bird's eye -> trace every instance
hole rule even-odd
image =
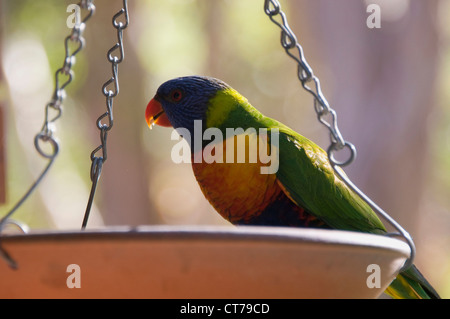
[[[171,91],[169,95],[170,99],[174,102],[178,102],[182,99],[183,95],[180,89],[175,89]]]

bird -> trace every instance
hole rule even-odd
[[[206,76],[185,76],[172,79],[161,84],[145,109],[145,118],[150,129],[155,125],[174,128],[188,144],[193,172],[203,194],[220,215],[234,225],[277,226],[346,230],[376,234],[386,234],[386,228],[369,205],[344,183],[333,170],[326,152],[312,141],[276,120],[265,116],[254,107],[243,95],[221,80]],[[407,269],[401,271],[386,290],[385,294],[398,299],[440,299],[439,295],[414,264]],[[243,144],[246,152],[240,161],[236,153]],[[267,155],[277,155],[270,158],[272,169],[268,169]]]

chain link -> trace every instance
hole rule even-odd
[[[276,24],[281,30],[281,45],[289,56],[297,62],[298,66],[297,75],[304,89],[314,96],[314,106],[319,122],[329,129],[330,134],[331,144],[327,151],[329,160],[334,171],[346,184],[351,189],[363,199],[377,214],[381,216],[399,232],[387,235],[402,236],[406,241],[410,248],[410,255],[400,271],[408,269],[413,263],[416,253],[415,245],[409,233],[399,224],[376,204],[354,184],[347,176],[340,167],[348,165],[353,162],[356,156],[356,148],[352,143],[345,141],[338,128],[337,121],[337,113],[330,107],[328,102],[322,92],[319,79],[314,75],[313,71],[305,59],[302,47],[299,44],[295,35],[289,26],[285,15],[278,0],[264,0],[264,10],[274,24]],[[335,153],[347,147],[351,153],[348,159],[340,162],[335,157]],[[291,52],[297,50],[297,55]]]
[[[0,220],[0,233],[4,225],[16,222],[9,219],[14,213],[28,198],[40,183],[51,167],[59,151],[59,145],[57,139],[54,137],[55,123],[62,115],[62,103],[66,95],[65,90],[68,84],[72,82],[74,75],[72,68],[75,63],[75,56],[85,47],[85,41],[82,35],[85,28],[85,24],[95,12],[95,7],[92,0],[83,0],[78,4],[86,13],[81,23],[75,25],[72,29],[71,34],[64,38],[65,54],[63,66],[55,72],[55,87],[50,101],[46,104],[45,109],[44,123],[40,131],[34,138],[34,144],[37,151],[41,156],[49,160],[46,166],[35,181],[27,191],[11,210]],[[0,244],[0,256],[8,263],[11,268],[17,268],[17,264]],[[45,148],[44,144],[49,144],[51,149]],[[70,50],[71,44],[75,46],[75,50]]]
[[[123,38],[123,30],[127,28],[129,20],[127,0],[123,0],[123,8],[113,16],[112,23],[117,32],[118,41],[107,53],[107,60],[111,63],[112,71],[112,76],[106,81],[102,87],[102,92],[106,99],[106,112],[98,117],[96,124],[100,132],[100,140],[101,144],[93,150],[90,157],[92,162],[90,173],[92,184],[91,190],[84,217],[82,224],[82,230],[86,227],[88,220],[98,182],[101,174],[102,167],[107,158],[107,140],[108,132],[113,128],[113,100],[119,93],[118,65],[122,62],[124,57]],[[119,55],[114,55],[116,50],[118,50]],[[106,117],[107,123],[102,122]],[[120,21],[122,19],[126,20],[124,22]],[[101,151],[100,155],[97,154]]]
[[[80,8],[87,12],[81,23],[75,25],[72,29],[71,34],[66,37],[64,41],[65,51],[64,65],[55,72],[55,86],[52,98],[45,107],[45,118],[43,126],[41,130],[35,137],[35,147],[39,154],[46,158],[54,158],[57,154],[59,150],[57,140],[53,137],[54,129],[54,122],[62,116],[62,102],[66,96],[65,91],[65,87],[72,82],[74,75],[72,68],[75,63],[75,56],[85,47],[85,41],[82,35],[85,28],[85,24],[95,11],[95,7],[92,0],[82,0],[79,4]],[[52,152],[50,153],[43,150],[40,141],[52,144]],[[56,115],[50,116],[50,112],[56,112]],[[75,46],[75,50],[71,50],[71,46]]]
[[[62,116],[62,103],[65,97],[65,88],[72,80],[74,75],[72,68],[75,63],[75,55],[81,51],[84,47],[85,41],[82,35],[85,28],[85,22],[95,13],[95,7],[92,0],[83,0],[78,4],[83,10],[87,12],[84,18],[80,24],[76,24],[72,29],[71,34],[66,37],[64,41],[65,50],[64,65],[55,72],[55,87],[51,99],[45,107],[44,123],[39,133],[35,136],[34,143],[36,149],[39,154],[45,158],[51,160],[36,181],[22,198],[10,212],[4,216],[0,222],[0,227],[28,197],[47,172],[53,160],[59,152],[59,145],[54,135],[54,122]],[[70,42],[77,44],[77,48],[72,53],[70,50]],[[47,150],[43,148],[43,143],[48,143],[51,147],[51,151]],[[64,81],[61,76],[67,76]]]
[[[356,155],[356,150],[354,146],[344,140],[339,130],[337,123],[337,116],[335,111],[330,107],[328,102],[322,92],[320,82],[314,74],[304,55],[303,49],[298,42],[296,37],[289,25],[285,14],[281,9],[280,3],[276,0],[265,0],[264,5],[264,10],[274,24],[276,24],[281,30],[281,44],[288,55],[298,63],[297,75],[304,89],[314,97],[314,108],[320,122],[329,129],[332,146],[329,149],[329,154],[331,154],[331,161],[340,166],[348,165],[352,162]],[[349,159],[343,162],[334,161],[334,152],[342,149],[347,146],[351,152]]]

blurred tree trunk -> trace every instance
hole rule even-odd
[[[145,124],[144,114],[145,108],[145,102],[140,100],[142,89],[140,85],[143,74],[132,46],[128,44],[129,28],[123,31],[125,58],[119,66],[119,82],[120,92],[114,100],[113,110],[114,120],[114,125],[108,136],[107,144],[108,156],[107,160],[104,164],[98,187],[98,192],[96,200],[106,225],[137,225],[159,223],[159,218],[148,199],[148,175],[144,168],[145,155],[141,145],[141,136],[142,128]],[[87,58],[89,62],[90,70],[86,86],[88,111],[92,120],[92,138],[90,142],[95,149],[100,143],[99,131],[96,126],[96,119],[106,111],[106,102],[101,90],[103,83],[112,76],[111,65],[106,56],[108,51],[117,41],[117,34],[111,23],[113,15],[121,8],[122,2],[99,1],[95,3],[96,7],[95,20],[86,37],[88,43],[87,50]],[[133,2],[129,3],[130,23],[133,24]],[[112,54],[118,54],[117,50]]]
[[[406,13],[397,21],[381,21],[381,29],[369,29],[366,25],[367,14],[364,2],[348,0],[318,0],[314,1],[291,2],[295,7],[293,19],[302,21],[302,27],[297,29],[299,38],[312,35],[316,48],[311,49],[319,53],[321,60],[330,68],[332,92],[324,92],[339,116],[338,121],[343,137],[357,146],[358,158],[346,171],[355,184],[414,235],[417,231],[417,218],[428,164],[427,117],[433,107],[434,86],[437,72],[438,53],[437,18],[437,0],[428,1],[412,0]],[[381,6],[381,18],[387,12]],[[306,57],[312,51],[308,47],[305,52]]]

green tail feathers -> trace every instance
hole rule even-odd
[[[428,282],[416,267],[413,265],[405,271],[399,274],[396,278],[386,290],[385,293],[394,298],[399,299],[440,299],[440,297],[434,289]]]

